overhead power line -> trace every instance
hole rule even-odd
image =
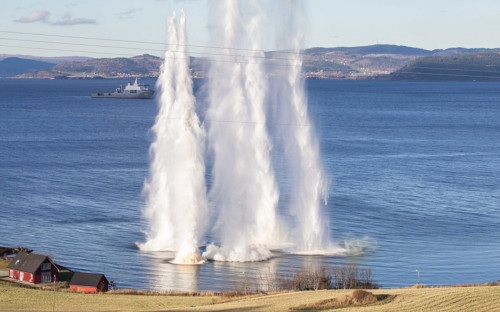
[[[42,50],[57,51],[67,52],[80,53],[100,54],[124,56],[131,57],[135,55],[129,54],[114,53],[108,52],[87,51],[79,50],[72,50],[56,48],[35,47],[29,46],[24,46],[8,45],[0,44],[0,46],[5,47],[13,48],[32,49]]]
[[[0,47],[18,48],[25,49],[32,49],[54,51],[59,51],[77,53],[84,53],[104,55],[108,55],[128,57],[133,57],[138,55],[109,52],[102,52],[77,50],[53,48],[26,46],[8,45],[0,44]],[[294,65],[281,63],[266,62],[266,60],[259,62],[237,61],[239,60],[210,59],[210,62],[225,63],[252,64],[286,68],[287,67],[291,67]],[[449,76],[477,78],[497,79],[500,80],[500,76],[489,76],[473,75],[457,74],[435,73],[431,73],[415,72],[405,71],[403,72],[397,72],[397,74],[413,74],[418,75],[441,76]],[[180,57],[170,57],[170,59],[181,59],[185,60],[188,58]],[[500,73],[496,71],[493,73]],[[487,72],[493,72],[492,70]],[[448,70],[452,69],[446,68]],[[220,55],[224,56],[223,54]]]
[[[25,35],[29,35],[49,37],[66,38],[76,39],[93,40],[105,41],[118,42],[128,43],[145,44],[168,46],[166,43],[146,41],[124,40],[120,39],[100,38],[95,37],[73,36],[64,35],[48,34],[38,33],[24,32],[12,31],[0,30],[0,33],[4,33]],[[230,50],[242,51],[261,52],[267,52],[289,54],[297,54],[302,52],[300,51],[268,51],[260,49],[235,48],[231,47],[226,47],[203,45],[197,45],[187,44],[182,46],[197,48],[206,48],[211,49]]]
[[[57,44],[79,46],[91,47],[108,48],[120,49],[133,50],[138,50],[137,47],[111,46],[107,45],[101,45],[81,43],[60,42],[54,41],[47,41],[26,39],[10,38],[0,37],[0,40],[16,41],[25,42],[43,43],[48,44]],[[272,61],[276,60],[281,61],[281,60],[290,61],[295,60],[290,58],[269,58],[265,56],[261,55],[253,55],[233,54],[201,52],[194,52],[190,51],[189,54],[203,55],[212,56],[237,57],[246,58],[253,58],[264,59],[267,61]],[[143,48],[143,50],[150,51],[161,52],[165,52],[165,49],[159,49]],[[169,52],[178,53],[184,53],[184,51],[173,50],[169,50]]]
[[[102,52],[92,51],[76,50],[55,48],[37,47],[30,46],[26,46],[8,45],[0,44],[0,47],[18,48],[25,49],[33,49],[40,50],[57,51],[77,53],[100,54],[128,57],[133,57],[138,55],[109,52]],[[279,63],[267,62],[264,60],[261,62],[250,62],[241,60],[231,59],[226,60],[224,59],[210,59],[210,62],[223,63],[253,64],[258,65],[263,65],[277,67],[291,67],[294,65],[283,63]],[[169,57],[169,59],[181,59],[186,60],[189,58],[179,57]],[[241,57],[244,58],[251,58],[249,57]],[[221,56],[225,56],[222,53]]]

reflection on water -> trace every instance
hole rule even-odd
[[[275,281],[277,276],[282,276],[296,274],[303,268],[314,270],[324,267],[344,263],[346,259],[320,256],[310,256],[294,255],[277,252],[273,252],[273,258],[266,261],[254,262],[224,262],[210,261],[202,265],[182,265],[171,263],[175,256],[173,252],[149,252],[142,254],[151,261],[145,274],[148,279],[146,288],[158,291],[165,291],[169,290],[190,292],[207,291],[223,291],[236,289],[242,291],[247,290],[260,290],[264,291],[276,289]]]
[[[170,290],[181,291],[199,291],[199,277],[200,265],[187,265],[173,264],[172,262],[175,257],[175,252],[166,252],[152,252],[145,254],[150,257],[149,271],[147,275],[150,277],[149,284],[149,289],[160,291]]]

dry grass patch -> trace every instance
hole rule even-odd
[[[337,308],[341,308],[355,306],[361,306],[374,304],[383,302],[386,303],[390,301],[389,299],[392,299],[396,296],[391,296],[383,294],[375,295],[370,292],[362,290],[355,290],[352,294],[348,295],[343,295],[335,298],[323,300],[309,304],[300,306],[292,309],[295,310],[319,310]]]
[[[389,296],[374,303],[369,303],[369,296],[359,293],[353,296],[352,290],[329,290],[294,292],[281,292],[244,296],[236,292],[224,294],[218,292],[212,297],[207,293],[191,296],[184,294],[175,296],[171,293],[159,292],[142,295],[138,292],[111,294],[86,294],[56,291],[56,311],[169,311],[173,310],[192,311],[287,311],[291,309],[312,310],[335,309],[335,311],[406,312],[419,312],[423,311],[438,312],[500,312],[500,286],[487,286],[485,287],[462,287],[383,289],[369,291],[375,296],[384,295]],[[53,292],[39,289],[32,289],[0,283],[0,311],[6,310],[25,311],[52,311]],[[339,302],[351,303],[357,301],[366,305],[351,305],[338,307],[326,307],[331,302],[333,297]]]
[[[213,292],[193,292],[169,291],[164,291],[140,290],[128,289],[121,289],[117,290],[111,290],[105,293],[111,295],[126,295],[149,296],[174,296],[197,297],[210,297],[219,296],[220,294]]]
[[[353,312],[357,311],[384,312],[420,312],[424,311],[435,312],[500,312],[500,287],[462,287],[405,289],[388,289],[368,290],[375,295],[390,295],[386,298],[373,304],[333,308],[327,310]],[[327,308],[314,308],[305,306],[352,294],[352,290],[321,290],[316,291],[292,292],[272,295],[268,295],[218,304],[208,305],[186,309],[200,311],[263,311],[267,312],[296,310],[299,306],[302,310],[321,311]]]
[[[418,285],[414,285],[408,288],[415,289],[424,288],[428,288],[427,285],[421,284],[416,284]]]
[[[456,287],[474,287],[493,286],[500,286],[500,281],[496,282],[490,282],[478,284],[461,284],[446,286],[447,285],[441,286],[432,286],[432,288],[437,288]]]
[[[6,269],[8,265],[11,261],[11,259],[7,258],[6,259],[2,258],[0,258],[0,269]]]

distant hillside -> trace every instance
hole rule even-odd
[[[391,45],[371,45],[373,46],[351,47],[327,48],[316,48],[305,50],[304,63],[304,68],[309,77],[343,79],[364,79],[383,74],[388,74],[400,68],[409,63],[416,58],[432,54],[432,52],[427,50],[403,46]],[[322,71],[315,71],[314,68],[319,66],[325,62],[341,65],[351,70],[337,71],[333,68],[324,67]]]
[[[14,57],[9,57],[11,58],[6,58],[0,61],[0,77],[9,77],[25,73],[33,72],[34,71],[49,68],[55,65],[51,63],[20,58]]]
[[[364,79],[383,74],[388,74],[406,65],[416,58],[427,55],[431,55],[432,51],[409,47],[393,45],[373,45],[360,47],[320,48],[315,48],[304,50],[304,70],[306,77],[326,79]],[[113,58],[93,59],[80,62],[69,62],[60,64],[50,69],[18,76],[22,78],[85,77],[111,77],[134,76],[158,76],[162,60],[160,58],[149,55],[144,55],[131,58]],[[273,51],[265,53],[267,60],[266,64],[271,75],[278,74],[286,62],[287,54],[282,51]],[[203,58],[191,58],[192,73],[196,77],[204,77],[208,62]]]
[[[500,53],[481,53],[467,54],[448,56],[430,56],[417,59],[412,62],[408,65],[390,74],[388,79],[395,80],[415,80],[438,81],[446,80],[467,81],[500,81]]]
[[[443,50],[428,50],[404,46],[392,45],[370,45],[372,46],[350,47],[324,48],[313,48],[304,50],[304,71],[307,77],[327,79],[370,79],[395,72],[414,61],[421,58],[437,55],[463,55],[472,54],[480,52],[492,52],[499,51],[500,49],[476,49],[454,48]]]
[[[81,62],[70,62],[62,63],[45,70],[40,70],[29,74],[19,75],[18,78],[52,78],[75,77],[116,77],[133,76],[154,77],[158,76],[162,60],[158,57],[146,54],[129,58],[109,58],[93,59]]]
[[[394,45],[390,45],[379,44],[375,45],[355,47],[347,47],[325,48],[320,47],[307,49],[304,52],[307,54],[321,54],[331,52],[342,52],[348,54],[364,55],[371,54],[385,54],[408,55],[420,55],[424,56],[433,54],[433,52],[428,50],[423,49],[404,46]]]
[[[432,55],[432,51],[404,46],[390,45],[370,45],[372,46],[324,48],[319,47],[303,50],[303,57],[304,61],[303,64],[306,77],[324,79],[364,79],[383,74],[388,74],[406,65],[416,58],[428,55]],[[287,56],[283,51],[266,52],[270,65],[277,65],[276,68],[283,63]]]
[[[433,50],[433,55],[438,56],[448,56],[465,54],[480,53],[492,53],[499,52],[500,50],[500,49],[496,49],[476,48],[469,49],[463,48],[447,48],[449,49],[441,50]]]
[[[317,47],[302,51],[303,59],[303,69],[305,77],[321,79],[377,79],[381,77],[400,80],[434,80],[424,76],[426,72],[431,73],[436,78],[440,72],[441,80],[456,80],[459,75],[468,76],[474,71],[485,71],[486,66],[493,66],[494,56],[484,59],[483,68],[474,67],[477,62],[477,55],[495,55],[500,49],[476,49],[454,48],[442,50],[428,50],[404,46],[392,45],[370,45],[372,46],[326,48]],[[41,70],[16,76],[22,78],[109,77],[146,76],[155,77],[159,75],[162,59],[158,57],[146,54],[129,58],[113,58],[87,59],[61,63],[48,69]],[[271,51],[265,53],[266,59],[265,64],[271,76],[279,75],[287,64],[287,60],[290,56],[287,51]],[[206,58],[191,58],[191,70],[194,77],[204,77],[209,64]],[[441,57],[454,57],[459,59],[452,61],[450,65],[443,66],[447,61],[439,61]],[[470,70],[461,73],[456,70],[466,70],[465,65],[469,63],[473,65]],[[485,79],[492,79],[491,72]],[[456,65],[462,66],[457,69]]]

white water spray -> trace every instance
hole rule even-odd
[[[174,262],[194,264],[201,261],[198,250],[200,240],[204,233],[206,225],[207,203],[205,180],[204,147],[204,131],[195,112],[192,81],[188,68],[189,59],[186,50],[185,13],[181,11],[179,24],[176,28],[175,12],[168,20],[168,45],[157,85],[160,91],[159,102],[159,110],[153,130],[155,139],[150,148],[151,162],[149,179],[145,182],[144,191],[147,197],[145,215],[150,224],[150,230],[147,234],[147,242],[139,245],[142,250],[151,251],[172,250],[177,253]]]
[[[291,126],[285,128],[281,127],[280,137],[285,149],[285,157],[288,161],[288,178],[291,182],[289,212],[294,221],[290,225],[290,239],[293,246],[286,250],[294,253],[313,254],[338,254],[343,252],[341,248],[333,245],[329,237],[328,224],[322,213],[322,206],[326,204],[328,189],[328,182],[323,172],[320,160],[320,150],[308,112],[304,81],[301,76],[302,66],[301,45],[303,36],[302,31],[297,22],[300,16],[300,9],[294,1],[282,1],[281,6],[284,18],[281,22],[282,28],[277,45],[283,49],[287,49],[285,66],[281,68],[281,76],[274,79],[271,98],[275,100],[273,104],[278,110],[275,122],[279,124],[286,124]]]
[[[208,140],[213,159],[213,182],[209,195],[216,219],[212,233],[217,243],[208,246],[200,259],[198,248],[201,239],[205,233],[208,207],[204,177],[204,133],[194,109],[195,102],[188,67],[188,57],[186,52],[185,17],[183,11],[177,29],[174,16],[168,20],[168,47],[157,86],[160,90],[159,112],[152,130],[156,137],[150,149],[151,157],[150,176],[143,189],[147,197],[145,215],[151,224],[146,243],[138,244],[141,249],[150,251],[173,250],[176,254],[174,263],[202,263],[204,258],[219,261],[258,261],[270,258],[272,248],[287,246],[287,252],[306,254],[343,255],[363,252],[368,245],[367,240],[347,242],[343,248],[332,243],[322,209],[327,197],[327,182],[321,166],[319,146],[308,114],[304,82],[301,77],[302,63],[300,51],[302,37],[292,16],[300,10],[292,2],[283,0],[281,8],[289,8],[292,13],[286,25],[286,33],[280,47],[290,49],[283,58],[282,76],[275,79],[271,88],[263,62],[265,56],[262,50],[262,43],[269,31],[263,29],[264,12],[256,0],[245,6],[242,0],[217,1],[212,16],[216,22],[212,27],[211,45],[228,48],[212,59],[207,86],[209,105],[206,116],[209,123]],[[274,99],[271,104],[279,109],[275,122],[286,125],[281,136],[287,162],[287,179],[290,185],[289,224],[281,224],[276,212],[279,196],[270,155],[272,146],[266,127],[267,119],[265,105]]]
[[[214,178],[210,196],[217,210],[216,236],[220,239],[221,246],[210,245],[202,256],[219,261],[256,261],[271,258],[270,248],[274,240],[276,229],[276,208],[279,196],[270,159],[271,146],[266,127],[266,117],[264,109],[264,103],[267,90],[267,79],[262,62],[263,53],[261,45],[263,32],[262,25],[263,13],[256,0],[242,9],[238,0],[215,1],[216,11],[213,15],[217,21],[212,30],[212,45],[234,48],[226,50],[224,54],[213,60],[209,75],[209,96],[210,106],[206,114],[210,121],[208,135],[210,146],[214,156],[213,174]],[[248,49],[245,57],[230,58],[235,49]]]
[[[325,248],[327,236],[325,232],[325,223],[321,218],[321,211],[322,199],[326,199],[327,185],[321,168],[318,143],[312,131],[311,124],[307,111],[307,100],[305,95],[303,82],[300,76],[302,68],[302,59],[300,55],[298,40],[295,40],[294,53],[291,57],[288,78],[290,93],[289,103],[292,120],[289,120],[293,126],[290,135],[285,137],[292,167],[294,171],[292,195],[290,206],[291,213],[296,217],[299,233],[296,238],[296,247],[298,251],[311,252]]]

